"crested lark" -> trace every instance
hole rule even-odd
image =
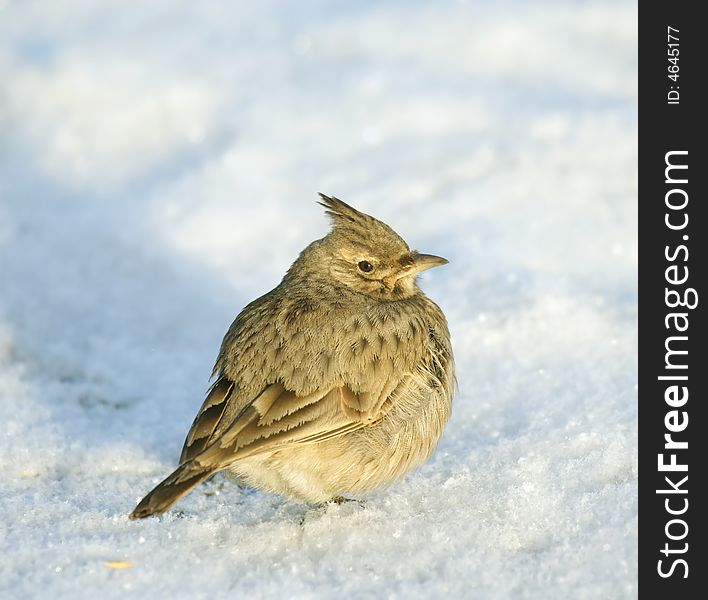
[[[333,230],[304,249],[276,288],[249,304],[236,318],[226,333],[213,372],[216,378],[186,437],[178,468],[144,498],[129,516],[136,519],[163,512],[198,484],[220,470],[229,470],[252,486],[305,502],[323,502],[345,495],[365,492],[397,479],[429,457],[438,442],[449,417],[455,381],[453,356],[445,317],[438,306],[424,295],[415,281],[421,271],[447,263],[443,258],[411,251],[406,242],[387,225],[333,197],[320,196],[330,218]]]

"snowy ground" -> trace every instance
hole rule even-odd
[[[633,598],[636,594],[637,547],[636,329],[636,6],[631,2],[252,2],[0,1],[0,471],[0,598],[219,598],[223,597],[366,598]],[[450,265],[426,274],[422,285],[449,315],[461,388],[443,441],[430,463],[389,489],[372,494],[364,508],[354,503],[315,510],[218,479],[199,489],[163,518],[130,523],[126,516],[143,493],[172,469],[203,392],[222,334],[241,306],[275,285],[299,250],[327,229],[315,192],[333,193],[391,224],[416,248],[449,257]],[[130,561],[132,569],[110,568],[105,561]]]

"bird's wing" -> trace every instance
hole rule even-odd
[[[223,468],[235,460],[261,452],[274,450],[289,446],[319,442],[348,433],[376,423],[385,415],[392,403],[392,397],[407,387],[406,378],[386,382],[373,392],[356,394],[346,385],[333,386],[308,395],[298,396],[279,383],[269,385],[251,402],[245,406],[227,427],[221,422],[231,395],[238,393],[233,383],[223,376],[212,387],[186,439],[180,463],[195,458],[200,464]]]
[[[193,422],[189,432],[185,440],[179,462],[181,464],[189,460],[204,450],[210,443],[223,417],[230,398],[234,390],[235,384],[226,377],[220,377],[211,387],[208,392],[206,398]]]

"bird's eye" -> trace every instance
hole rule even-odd
[[[370,263],[367,261],[360,261],[357,266],[358,266],[359,270],[365,273],[369,273],[373,271],[374,270],[374,266]]]

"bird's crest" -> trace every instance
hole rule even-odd
[[[330,218],[334,227],[341,225],[346,226],[357,225],[364,226],[368,225],[377,220],[372,217],[364,213],[358,211],[348,204],[334,196],[330,197],[320,192],[319,195],[321,199],[318,203],[326,209],[326,213]]]
[[[359,211],[343,201],[333,196],[331,197],[319,192],[320,199],[318,203],[326,209],[326,214],[330,217],[334,233],[344,235],[348,237],[354,236],[363,243],[370,243],[375,242],[379,246],[392,245],[406,251],[408,247],[402,238],[389,226],[375,218]]]

